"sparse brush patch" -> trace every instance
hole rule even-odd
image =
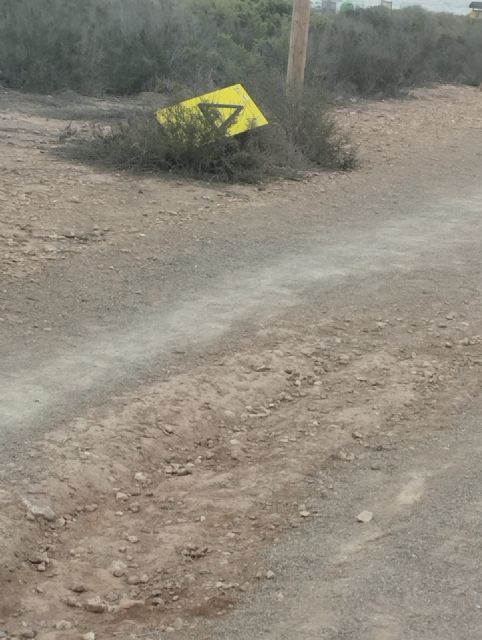
[[[179,109],[172,112],[162,127],[151,112],[137,112],[125,120],[116,122],[108,126],[94,124],[89,135],[69,141],[63,149],[70,157],[120,169],[139,171],[158,171],[224,181],[254,181],[261,174],[265,159],[259,138],[254,134],[229,137],[224,129],[206,120],[201,113],[184,109]]]
[[[274,118],[279,124],[289,147],[300,154],[305,162],[325,169],[348,170],[355,168],[357,164],[356,152],[347,137],[341,133],[332,115],[324,103],[323,97],[319,92],[307,91],[301,103],[291,102],[287,100],[281,100],[276,103]]]
[[[268,126],[233,137],[229,136],[225,128],[217,122],[208,119],[200,112],[179,107],[172,110],[161,126],[151,112],[137,112],[127,119],[108,125],[94,125],[88,136],[61,136],[64,144],[59,150],[70,157],[119,169],[157,171],[188,175],[193,177],[231,182],[254,182],[273,176],[292,176],[299,171],[314,165],[328,169],[345,170],[353,168],[356,163],[355,153],[340,135],[331,117],[323,109],[303,104],[296,107],[290,104],[273,116]]]

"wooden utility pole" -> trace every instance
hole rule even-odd
[[[293,9],[291,29],[291,37],[287,76],[287,93],[288,97],[295,101],[299,101],[302,97],[307,54],[311,6],[311,0],[293,0]]]

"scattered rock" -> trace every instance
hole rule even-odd
[[[182,549],[181,554],[192,559],[199,559],[206,556],[210,550],[207,546],[201,547],[191,543],[186,545],[184,549]]]
[[[146,474],[142,473],[143,472],[139,472],[135,474],[135,480],[138,482],[142,483],[146,483],[147,482],[147,478]]]
[[[66,597],[61,600],[66,604],[66,606],[73,608],[79,608],[82,606],[81,605],[78,600],[77,600],[72,596],[66,596]]]
[[[161,607],[161,608],[165,607],[165,601],[160,597],[155,597],[150,600],[150,604],[157,607]]]
[[[173,463],[167,466],[165,470],[166,475],[181,476],[186,476],[192,474],[192,469],[191,467]]]
[[[132,536],[130,535],[126,537],[126,539],[127,541],[133,544],[137,544],[139,542],[139,538],[136,536]]]
[[[116,500],[121,501],[128,501],[130,496],[125,493],[119,491],[119,492],[116,493]]]
[[[113,576],[119,578],[125,575],[125,574],[127,570],[127,565],[121,561],[113,561],[110,567],[110,570]]]
[[[369,523],[373,518],[373,513],[365,510],[360,513],[357,517],[357,521],[361,523]]]
[[[53,625],[53,628],[57,630],[63,630],[67,631],[68,630],[72,630],[74,627],[74,623],[70,621],[64,620],[60,620]]]
[[[145,605],[144,601],[131,599],[127,598],[122,598],[117,606],[118,610],[122,610],[122,611],[131,609],[135,607],[140,607]]]
[[[90,599],[85,603],[84,608],[88,612],[100,614],[108,612],[108,605],[104,602],[103,602],[99,596]]]
[[[51,562],[46,552],[35,552],[37,553],[33,553],[28,557],[28,561],[32,564],[37,565],[43,564],[47,565]]]
[[[341,450],[332,456],[336,459],[346,462],[353,462],[355,459],[355,455],[352,453],[346,453],[346,452]]]
[[[241,461],[244,457],[242,448],[239,446],[231,446],[229,452],[229,454],[232,460],[237,461]]]
[[[87,589],[85,586],[85,585],[78,583],[80,584],[74,584],[68,588],[72,591],[72,592],[80,594],[84,593],[88,590]]]
[[[18,634],[19,637],[25,639],[33,639],[37,636],[37,632],[35,630],[31,629],[22,629]]]
[[[82,640],[96,640],[96,634],[93,632],[89,632],[82,635]]]
[[[129,577],[128,575],[127,582],[128,584],[133,586],[136,585],[141,584],[141,577],[136,575],[130,575]]]
[[[42,505],[33,503],[27,498],[22,499],[23,504],[27,507],[29,513],[33,516],[42,518],[52,523],[57,517],[55,513],[50,506],[46,505]]]
[[[269,580],[271,580],[275,578],[275,574],[272,570],[268,570],[266,573],[266,578]]]
[[[93,503],[95,504],[86,505],[85,507],[85,511],[92,513],[98,510],[98,504],[97,504]]]
[[[303,518],[307,518],[312,514],[309,511],[305,510],[301,511],[300,512],[300,517]]]

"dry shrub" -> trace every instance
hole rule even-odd
[[[231,182],[254,182],[270,176],[291,175],[311,165],[316,165],[324,168],[345,170],[355,167],[355,154],[339,134],[332,118],[322,109],[307,104],[291,105],[282,100],[285,107],[272,116],[270,125],[235,136],[229,136],[226,127],[216,119],[207,119],[201,111],[178,107],[171,110],[161,126],[151,112],[137,112],[130,117],[108,126],[94,125],[88,137],[64,136],[63,153],[80,160],[93,162],[118,169],[160,171]]]

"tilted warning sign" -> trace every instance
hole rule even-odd
[[[269,122],[241,84],[238,84],[187,100],[171,107],[159,110],[156,114],[157,119],[161,125],[167,121],[172,110],[182,108],[190,110],[199,110],[207,118],[219,125],[225,127],[227,135],[234,136],[252,129],[266,125]]]

